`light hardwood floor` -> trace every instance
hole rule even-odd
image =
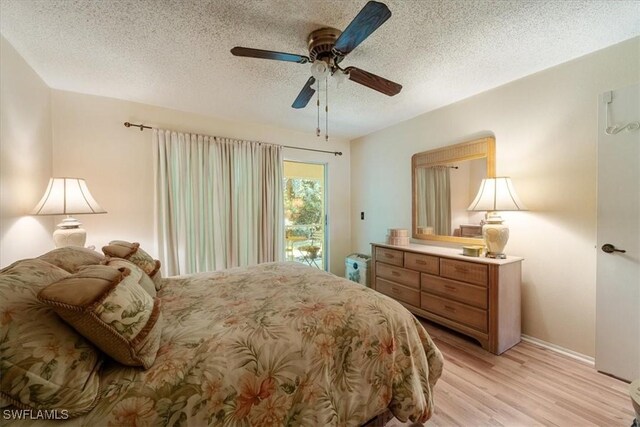
[[[522,342],[498,357],[485,351],[471,339],[426,321],[421,321],[445,357],[444,371],[435,388],[435,414],[425,425],[430,426],[622,426],[630,427],[634,418],[634,414],[628,392],[628,384],[597,372],[592,366],[533,344]],[[412,426],[392,418],[385,427]]]

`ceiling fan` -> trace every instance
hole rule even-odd
[[[317,79],[322,79],[330,75],[348,79],[389,96],[394,96],[402,90],[401,85],[356,67],[350,66],[343,69],[339,64],[344,58],[387,20],[392,14],[385,4],[374,1],[369,1],[356,16],[343,32],[334,28],[326,27],[311,32],[308,37],[309,56],[242,47],[235,47],[231,49],[231,53],[236,56],[277,60],[305,64],[311,62],[312,77],[310,77],[293,103],[292,108],[304,108],[317,90],[313,87]]]

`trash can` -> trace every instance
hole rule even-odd
[[[346,278],[352,281],[370,287],[370,270],[371,256],[358,253],[353,253],[348,255],[345,261],[346,268],[345,273]]]

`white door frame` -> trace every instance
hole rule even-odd
[[[302,164],[320,165],[324,167],[324,174],[323,178],[324,190],[323,188],[324,196],[323,206],[324,212],[324,219],[323,217],[324,224],[323,231],[324,229],[323,255],[324,271],[330,271],[330,259],[329,255],[330,251],[329,226],[329,205],[329,164],[326,162],[302,160],[289,158],[284,158],[282,162],[304,163]]]

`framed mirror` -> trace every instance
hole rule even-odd
[[[495,137],[485,137],[453,145],[412,155],[412,235],[414,239],[452,242],[464,244],[483,244],[482,235],[482,223],[485,213],[466,211],[468,207],[475,197],[482,179],[488,177],[495,177]]]

